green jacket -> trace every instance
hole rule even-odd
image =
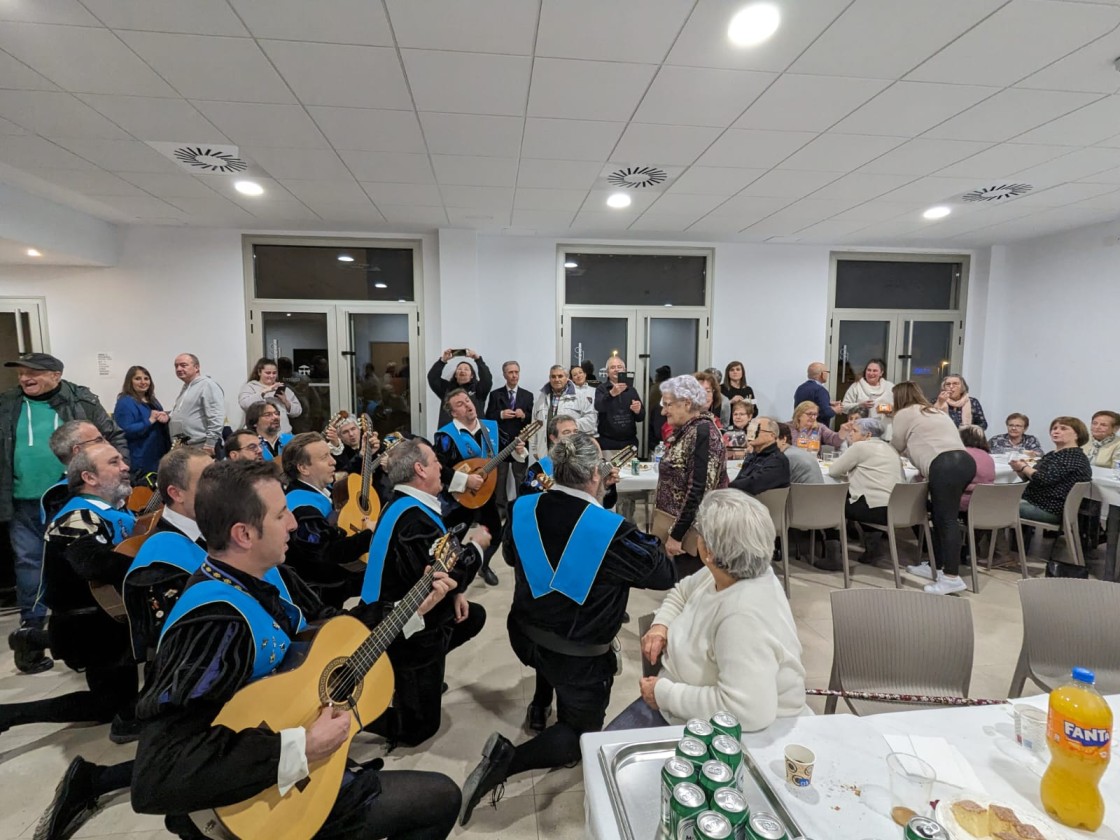
[[[48,404],[56,411],[63,422],[75,419],[85,420],[96,426],[108,442],[117,448],[127,460],[129,455],[125,435],[99,401],[98,397],[85,387],[63,380],[56,394],[48,400]],[[16,430],[23,398],[23,391],[18,386],[0,394],[0,474],[0,521],[10,521],[13,513],[13,467]]]

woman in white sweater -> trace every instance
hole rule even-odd
[[[895,485],[905,479],[901,458],[894,448],[882,438],[884,429],[878,419],[862,418],[855,421],[852,444],[830,465],[829,476],[839,480],[847,478],[849,482],[846,517],[850,521],[888,526],[888,502]],[[868,530],[864,535],[867,551],[859,559],[863,562],[873,562],[880,552],[882,532]]]
[[[885,363],[882,359],[874,358],[866,363],[863,376],[849,387],[843,398],[843,410],[847,413],[855,409],[862,410],[863,416],[873,419],[878,419],[883,426],[884,431],[883,438],[890,441],[890,419],[893,403],[892,389],[895,385],[884,378],[885,370]]]
[[[762,730],[779,718],[805,714],[805,670],[801,662],[801,648],[789,603],[771,567],[775,531],[768,510],[756,500],[736,490],[711,490],[700,505],[695,522],[700,558],[706,568],[680,581],[668,594],[642,641],[643,657],[662,666],[658,675],[641,679],[641,696],[607,728],[616,729],[682,723],[691,718],[706,718],[723,709],[738,718],[746,732]]]

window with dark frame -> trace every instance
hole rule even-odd
[[[333,300],[397,302],[415,300],[414,249],[398,247],[353,247],[330,245],[264,244],[254,243],[252,249],[254,296],[263,299]]]

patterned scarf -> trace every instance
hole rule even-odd
[[[961,411],[961,426],[972,425],[972,415],[971,400],[966,392],[959,400],[955,401],[951,399],[947,400],[948,405]]]

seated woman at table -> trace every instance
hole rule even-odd
[[[658,675],[640,679],[641,696],[606,728],[618,729],[679,724],[691,718],[708,719],[715,711],[727,710],[739,719],[744,731],[759,731],[778,719],[805,714],[805,673],[794,619],[780,582],[771,569],[775,530],[768,510],[757,500],[733,490],[715,490],[706,496],[697,514],[698,545],[704,569],[680,581],[670,590],[641,642],[644,659],[662,666]]]
[[[855,408],[860,409],[865,417],[879,419],[885,428],[893,405],[891,393],[894,384],[884,378],[885,370],[885,362],[878,358],[873,358],[866,363],[863,376],[849,387],[842,400],[843,410],[848,413]]]
[[[968,509],[972,493],[977,484],[993,484],[995,480],[995,463],[989,451],[989,444],[984,435],[984,431],[979,426],[971,425],[960,427],[959,434],[966,450],[976,463],[976,472],[974,478],[965,489],[960,502],[960,510],[963,515]]]
[[[748,450],[747,443],[747,435],[748,427],[755,414],[755,405],[747,400],[741,400],[733,403],[731,408],[730,423],[724,432],[723,437],[729,460],[742,460],[746,455]]]
[[[856,436],[849,446],[830,466],[830,477],[839,480],[847,479],[849,484],[846,514],[848,521],[887,526],[887,508],[894,485],[905,480],[901,458],[891,445],[882,439],[884,429],[880,421],[873,418],[861,418],[855,422]],[[880,555],[882,532],[868,530],[865,534],[866,552],[859,559],[863,562],[872,562]]]
[[[793,444],[799,448],[809,450],[814,454],[818,453],[822,445],[832,446],[838,450],[844,442],[839,434],[818,421],[819,409],[815,402],[807,400],[801,402],[796,406],[790,426],[793,434]]]
[[[1011,460],[1010,466],[1023,479],[1030,482],[1020,503],[1020,517],[1053,524],[1060,524],[1066,498],[1075,483],[1093,480],[1092,468],[1082,448],[1088,440],[1089,433],[1082,421],[1076,417],[1063,416],[1053,419],[1049,433],[1056,450],[1043,455],[1033,467],[1024,459]]]
[[[1120,457],[1120,435],[1116,434],[1120,426],[1120,413],[1106,410],[1095,412],[1091,419],[1090,430],[1090,439],[1082,446],[1083,450],[1093,466],[1113,467],[1116,459]]]
[[[1029,423],[1029,418],[1024,414],[1016,412],[1009,415],[1005,421],[1007,433],[991,437],[988,441],[989,451],[993,454],[1003,454],[1016,451],[1041,456],[1043,451],[1040,443],[1036,437],[1026,433]]]
[[[953,374],[942,379],[941,389],[935,407],[945,412],[957,427],[975,424],[986,431],[988,425],[981,405],[978,399],[969,395],[967,383],[962,376]]]

